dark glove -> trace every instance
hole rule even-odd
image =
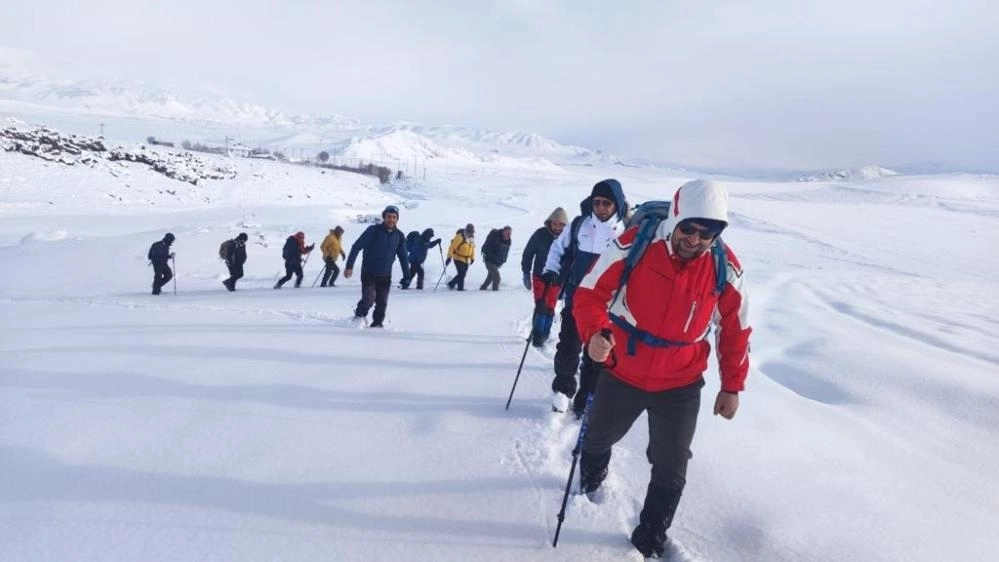
[[[451,258],[447,258],[445,262],[445,267],[449,266],[451,263]]]
[[[523,272],[523,283],[524,287],[528,290],[532,290],[531,273],[529,272]]]
[[[312,251],[314,248],[314,244],[315,243],[311,244],[305,248],[307,253]]]
[[[559,276],[557,272],[551,271],[545,271],[541,276],[542,281],[549,286],[554,285],[558,282]]]

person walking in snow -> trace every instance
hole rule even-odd
[[[482,246],[481,252],[488,273],[486,279],[480,287],[480,290],[487,290],[491,284],[492,291],[498,291],[501,278],[498,270],[507,260],[511,243],[512,229],[509,225],[500,230],[495,229],[490,232]]]
[[[321,246],[325,266],[320,287],[333,287],[340,271],[335,262],[341,257],[347,258],[342,248],[342,236],[345,230],[340,226],[335,226],[324,239]]]
[[[406,244],[409,256],[410,268],[410,280],[415,278],[416,282],[416,289],[423,290],[425,272],[423,266],[428,254],[430,248],[439,247],[443,241],[440,238],[434,239],[435,234],[433,228],[427,228],[421,234],[414,230],[407,235]],[[400,289],[409,289],[409,284],[403,280],[400,284]]]
[[[464,229],[458,230],[449,247],[447,259],[445,263],[445,267],[454,261],[457,273],[447,284],[448,288],[454,290],[464,291],[464,282],[469,266],[474,263],[475,246],[474,235],[474,225],[469,222]]]
[[[573,411],[577,417],[582,415],[587,396],[593,389],[596,382],[596,369],[584,352],[581,362],[580,355],[583,345],[573,317],[573,295],[580,281],[610,242],[623,232],[627,206],[622,186],[616,179],[606,179],[595,184],[590,195],[581,204],[581,212],[551,245],[541,279],[549,285],[561,284],[564,304],[561,314],[561,326],[554,361],[555,376],[551,385],[553,393],[552,409],[559,412],[567,411],[571,399]],[[579,389],[575,377],[578,368],[580,374]]]
[[[167,232],[163,239],[152,244],[150,248],[147,256],[154,270],[154,277],[152,287],[152,294],[157,295],[161,294],[161,288],[167,284],[173,277],[173,273],[167,262],[174,257],[174,253],[170,252],[170,247],[175,239],[174,234]]]
[[[711,346],[706,339],[714,323],[721,387],[715,399],[713,413],[729,420],[736,414],[749,367],[748,299],[742,269],[732,249],[722,243],[717,251],[726,262],[724,268],[716,265],[711,247],[728,223],[728,194],[724,186],[710,181],[696,180],[683,184],[674,195],[668,217],[661,222],[651,241],[627,278],[627,289],[621,286],[622,270],[639,228],[630,228],[606,250],[580,284],[573,297],[573,316],[591,361],[603,366],[592,402],[580,458],[581,490],[593,497],[607,475],[613,445],[619,441],[643,412],[648,414],[649,442],[646,455],[653,468],[638,523],[631,536],[631,542],[645,557],[661,557],[665,551],[666,537],[686,482],[686,473]]]
[[[230,277],[222,282],[229,292],[235,291],[236,282],[244,276],[244,265],[247,259],[246,246],[248,236],[244,231],[227,244],[225,262],[229,271]]]
[[[394,261],[398,258],[402,271],[404,284],[408,286],[410,269],[404,236],[397,226],[400,211],[395,205],[389,205],[382,212],[382,222],[368,227],[352,246],[345,266],[344,277],[351,278],[355,261],[359,253],[363,252],[361,272],[362,295],[355,308],[355,318],[361,319],[366,318],[369,308],[374,304],[371,327],[381,329],[386,314],[388,298],[392,283],[391,272]]]
[[[532,234],[522,254],[521,267],[523,274],[523,282],[525,289],[533,291],[535,309],[533,318],[532,345],[540,348],[549,337],[554,318],[554,309],[561,286],[557,283],[548,286],[542,281],[541,276],[553,241],[559,237],[568,222],[567,214],[562,207],[558,207],[551,213],[542,226]]]
[[[303,276],[302,263],[301,256],[309,254],[314,249],[314,244],[307,246],[305,244],[305,233],[300,231],[293,236],[289,236],[282,250],[282,254],[285,264],[285,268],[286,274],[275,284],[274,289],[281,289],[284,283],[291,279],[293,274],[296,278],[294,288],[300,288]]]

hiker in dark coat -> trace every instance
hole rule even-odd
[[[547,286],[541,278],[552,242],[558,238],[568,223],[567,213],[559,206],[551,214],[541,227],[533,233],[523,251],[521,265],[525,290],[532,290],[535,303],[535,309],[533,321],[532,344],[536,347],[542,347],[549,337],[554,319],[554,309],[560,289],[558,282]]]
[[[348,279],[352,276],[354,264],[359,253],[364,252],[361,269],[362,296],[355,309],[355,318],[361,319],[366,318],[369,308],[374,304],[371,327],[383,327],[391,284],[391,271],[394,261],[398,258],[403,274],[403,281],[407,286],[410,280],[408,254],[403,234],[397,227],[399,209],[391,204],[382,211],[382,223],[369,226],[353,244],[347,259],[343,276]]]
[[[231,240],[227,247],[225,262],[229,271],[230,277],[222,282],[229,292],[235,291],[236,282],[243,277],[244,273],[243,267],[247,259],[246,248],[246,243],[248,239],[248,235],[244,232],[238,235],[235,239]]]
[[[301,256],[309,254],[314,249],[314,244],[305,247],[305,234],[299,230],[295,235],[288,237],[282,251],[282,255],[285,262],[285,268],[286,274],[275,284],[274,289],[281,289],[284,283],[291,279],[293,274],[296,278],[294,288],[300,288],[303,276],[302,261]]]
[[[415,278],[416,282],[416,289],[423,290],[425,272],[423,266],[428,254],[429,249],[433,247],[439,247],[442,243],[441,239],[433,239],[435,233],[432,228],[427,228],[421,233],[414,231],[410,232],[406,239],[406,245],[409,257],[410,269],[410,280]],[[404,280],[400,282],[400,289],[409,289],[409,284]]]
[[[492,291],[498,291],[500,280],[499,268],[506,262],[511,244],[512,227],[506,225],[502,230],[494,229],[489,233],[481,249],[483,260],[487,269],[487,276],[485,282],[480,286],[480,290],[487,290],[491,285]]]
[[[161,288],[167,284],[173,277],[173,273],[167,262],[175,256],[170,252],[170,248],[176,237],[171,233],[166,233],[163,239],[152,244],[147,256],[151,263],[154,270],[154,278],[152,286],[152,294],[157,295],[161,294]]]

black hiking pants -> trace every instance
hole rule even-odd
[[[584,440],[582,460],[587,466],[580,471],[594,474],[606,469],[612,446],[622,439],[642,412],[647,412],[649,439],[646,455],[652,466],[651,483],[662,489],[674,491],[678,494],[684,489],[688,463],[692,455],[690,448],[695,431],[703,379],[686,386],[659,392],[649,392],[633,387],[606,372],[599,379],[588,419],[588,429]],[[588,464],[603,463],[603,467]]]
[[[589,357],[585,350],[572,315],[572,299],[568,299],[561,312],[561,324],[554,362],[555,377],[552,382],[551,388],[555,392],[560,392],[571,398],[576,394],[578,398],[574,403],[573,408],[577,413],[581,413],[585,400],[586,395],[594,390],[597,380],[598,368]],[[575,376],[578,368],[580,375],[578,394]],[[579,358],[582,351],[582,359]]]
[[[224,284],[230,287],[234,290],[236,282],[244,276],[243,264],[237,264],[227,265],[230,275],[230,277],[224,281]]]
[[[374,303],[374,310],[372,316],[373,323],[381,324],[385,317],[388,298],[391,287],[391,275],[376,275],[361,271],[362,296],[355,310],[355,316],[365,317]]]
[[[290,280],[293,275],[296,276],[295,287],[299,287],[301,284],[303,276],[302,264],[300,258],[293,261],[285,261],[285,265],[286,275],[279,280],[276,287],[280,287],[289,280]]]
[[[464,290],[464,284],[465,278],[470,264],[455,260],[454,263],[457,273],[447,284],[450,289]]]
[[[340,274],[340,270],[336,263],[336,257],[324,257],[325,267],[321,283],[322,287],[330,286],[330,287],[334,286],[336,280]]]
[[[418,264],[410,264],[410,276],[411,280],[415,280],[416,284],[416,289],[423,289],[425,273],[425,271],[422,263]]]
[[[157,263],[153,261],[154,277],[152,289],[152,294],[157,295],[161,293],[161,288],[167,284],[172,279],[173,275],[172,271],[166,262]]]

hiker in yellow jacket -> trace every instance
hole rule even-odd
[[[325,265],[321,287],[333,287],[340,272],[339,268],[336,264],[338,257],[347,257],[342,248],[342,235],[344,230],[340,225],[330,231],[321,244],[321,248]]]
[[[463,291],[464,289],[464,281],[469,267],[474,261],[475,250],[474,233],[474,225],[470,223],[463,229],[458,231],[450,244],[448,252],[448,257],[445,263],[445,268],[453,259],[457,273],[447,284],[449,289]]]

